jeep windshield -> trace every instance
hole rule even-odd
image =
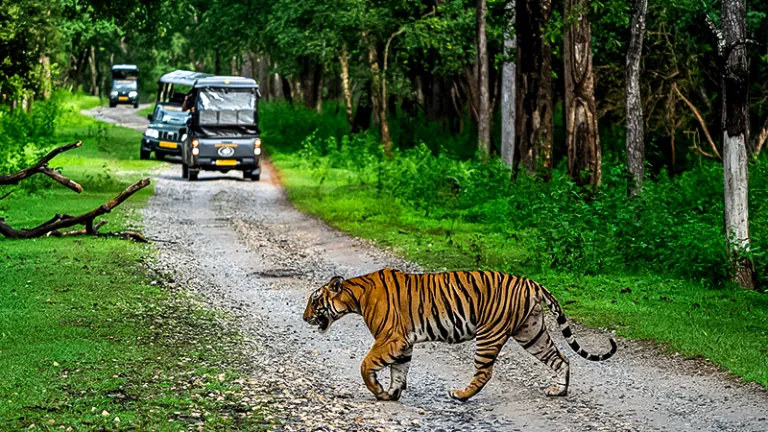
[[[116,90],[137,90],[137,81],[133,80],[117,80],[113,82],[113,89]]]
[[[200,131],[207,135],[216,136],[226,136],[231,137],[244,135],[251,136],[258,134],[256,106],[257,96],[255,89],[229,88],[204,88],[198,92],[198,123]]]
[[[155,113],[153,118],[153,122],[158,122],[166,124],[181,125],[185,124],[188,116],[188,112],[181,111],[181,109],[177,107],[158,107]]]

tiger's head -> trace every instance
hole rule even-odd
[[[329,282],[312,293],[308,299],[308,303],[303,316],[304,321],[313,326],[317,326],[320,333],[325,333],[332,323],[347,314],[353,311],[352,305],[354,304],[349,293],[342,290],[344,279],[339,276],[334,276]]]

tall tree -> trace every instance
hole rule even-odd
[[[545,176],[549,178],[552,168],[553,116],[552,63],[552,47],[544,37],[544,31],[551,15],[551,0],[546,0],[517,0],[516,17],[517,40],[519,45],[518,53],[519,85],[517,92],[517,129],[519,137],[518,159],[527,173],[533,175],[540,169],[544,171]]]
[[[502,68],[501,123],[501,157],[503,162],[511,168],[514,167],[516,132],[516,60],[510,57],[516,52],[516,34],[514,30],[515,20],[514,2],[510,1],[506,4],[505,9],[509,17],[508,23],[504,30],[504,63]]]
[[[477,0],[476,20],[477,32],[476,36],[477,42],[477,65],[478,101],[478,149],[482,156],[486,156],[490,154],[490,108],[488,59],[486,29],[487,0]]]
[[[565,17],[569,24],[566,27],[564,38],[565,44],[564,56],[566,133],[566,140],[568,155],[568,173],[577,184],[595,186],[601,184],[601,151],[597,126],[597,113],[594,94],[594,77],[592,65],[592,36],[588,0],[565,0]]]
[[[627,120],[626,145],[627,166],[634,180],[634,185],[632,189],[633,194],[638,192],[642,186],[644,174],[644,123],[640,89],[640,63],[646,24],[647,0],[635,0],[630,27],[630,40],[626,58],[625,85],[626,115]]]
[[[722,30],[722,37],[720,41],[722,68],[722,83],[723,105],[722,116],[725,219],[725,231],[730,246],[736,257],[750,249],[748,202],[748,171],[747,148],[749,141],[749,111],[748,88],[749,72],[746,47],[746,0],[723,0],[721,8]],[[734,259],[734,280],[745,288],[752,289],[756,286],[754,265],[748,258]]]

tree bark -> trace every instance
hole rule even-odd
[[[646,22],[647,0],[635,0],[630,29],[630,41],[626,58],[625,87],[627,127],[626,146],[627,166],[634,180],[634,186],[630,189],[633,195],[640,191],[644,176],[644,127],[640,88],[640,66]]]
[[[370,69],[372,77],[371,84],[371,91],[373,107],[377,118],[380,129],[382,147],[387,155],[391,155],[392,147],[387,118],[387,105],[385,100],[383,100],[382,87],[382,80],[381,73],[378,61],[378,54],[376,48],[375,41],[369,38],[368,42],[368,57]],[[365,32],[362,37],[366,37]]]
[[[516,60],[510,59],[516,49],[516,34],[509,32],[515,29],[514,2],[510,1],[505,7],[507,13],[512,14],[508,23],[504,31],[504,53],[505,61],[502,70],[502,85],[501,108],[502,112],[501,127],[501,157],[503,162],[511,168],[514,166],[516,134]]]
[[[724,42],[722,75],[723,111],[722,123],[723,135],[723,158],[724,174],[725,232],[734,257],[733,280],[746,289],[754,289],[756,285],[754,266],[751,261],[741,255],[750,249],[748,206],[748,170],[747,147],[749,140],[749,125],[748,82],[749,74],[745,42],[746,32],[746,0],[723,0],[721,8],[723,42]]]
[[[540,169],[546,178],[551,177],[552,167],[552,148],[554,129],[553,116],[552,53],[551,45],[545,39],[543,33],[551,15],[551,0],[517,0],[516,19],[517,39],[519,48],[517,53],[519,77],[516,100],[517,107],[518,161],[529,175],[535,175]]]
[[[568,156],[568,174],[577,184],[595,187],[601,183],[601,151],[597,126],[597,113],[594,95],[594,76],[592,66],[591,25],[588,14],[588,0],[565,0],[565,17],[573,18],[575,22],[566,28],[564,60],[565,68],[566,137]]]
[[[349,56],[346,45],[345,43],[341,48],[339,58],[341,66],[341,77],[343,97],[345,102],[346,114],[348,124],[350,132],[354,130],[354,122],[352,100],[352,94],[350,86],[349,73]]]
[[[486,27],[487,0],[478,0],[476,14],[477,44],[477,72],[478,94],[478,151],[482,157],[487,157],[490,153],[491,149],[490,130],[490,115],[488,55],[487,50]]]
[[[99,91],[97,81],[98,77],[97,75],[97,71],[95,53],[95,49],[92,45],[90,48],[89,63],[91,79],[91,96],[99,96]]]

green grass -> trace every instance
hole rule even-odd
[[[143,263],[153,255],[152,247],[112,238],[70,237],[11,241],[0,238],[0,400],[0,430],[21,430],[34,424],[36,429],[113,430],[121,429],[175,431],[204,423],[206,430],[265,429],[261,408],[247,413],[235,408],[243,395],[236,375],[223,365],[239,346],[237,335],[218,328],[219,315],[200,306],[182,292],[170,292],[163,283],[149,280]],[[84,146],[54,159],[53,166],[62,167],[63,173],[84,186],[81,196],[59,185],[38,179],[46,189],[35,196],[16,193],[0,203],[0,215],[16,228],[33,226],[59,213],[78,214],[99,206],[160,164],[137,159],[140,132],[104,125],[78,114],[78,110],[100,103],[94,98],[78,98],[67,101],[68,111],[56,136],[57,143],[84,140]],[[140,208],[146,204],[152,189],[147,187],[104,218],[110,221],[101,231],[115,231],[141,228]]]
[[[597,276],[578,276],[555,269],[542,270],[526,246],[531,233],[509,231],[504,223],[468,223],[459,219],[436,219],[410,209],[389,196],[378,194],[373,186],[360,185],[354,173],[334,169],[318,177],[305,169],[296,156],[278,154],[272,160],[280,170],[290,198],[299,209],[322,218],[340,229],[359,237],[370,239],[431,270],[489,269],[509,272],[533,278],[546,285],[558,298],[569,316],[591,326],[612,328],[622,337],[655,341],[688,357],[705,357],[746,380],[768,385],[768,297],[760,293],[748,291],[729,285],[717,289],[706,283],[665,277],[663,268],[654,274],[608,274]]]
[[[149,114],[152,114],[156,105],[153,104],[149,106],[144,108],[139,109],[136,113],[138,116],[145,117]]]

